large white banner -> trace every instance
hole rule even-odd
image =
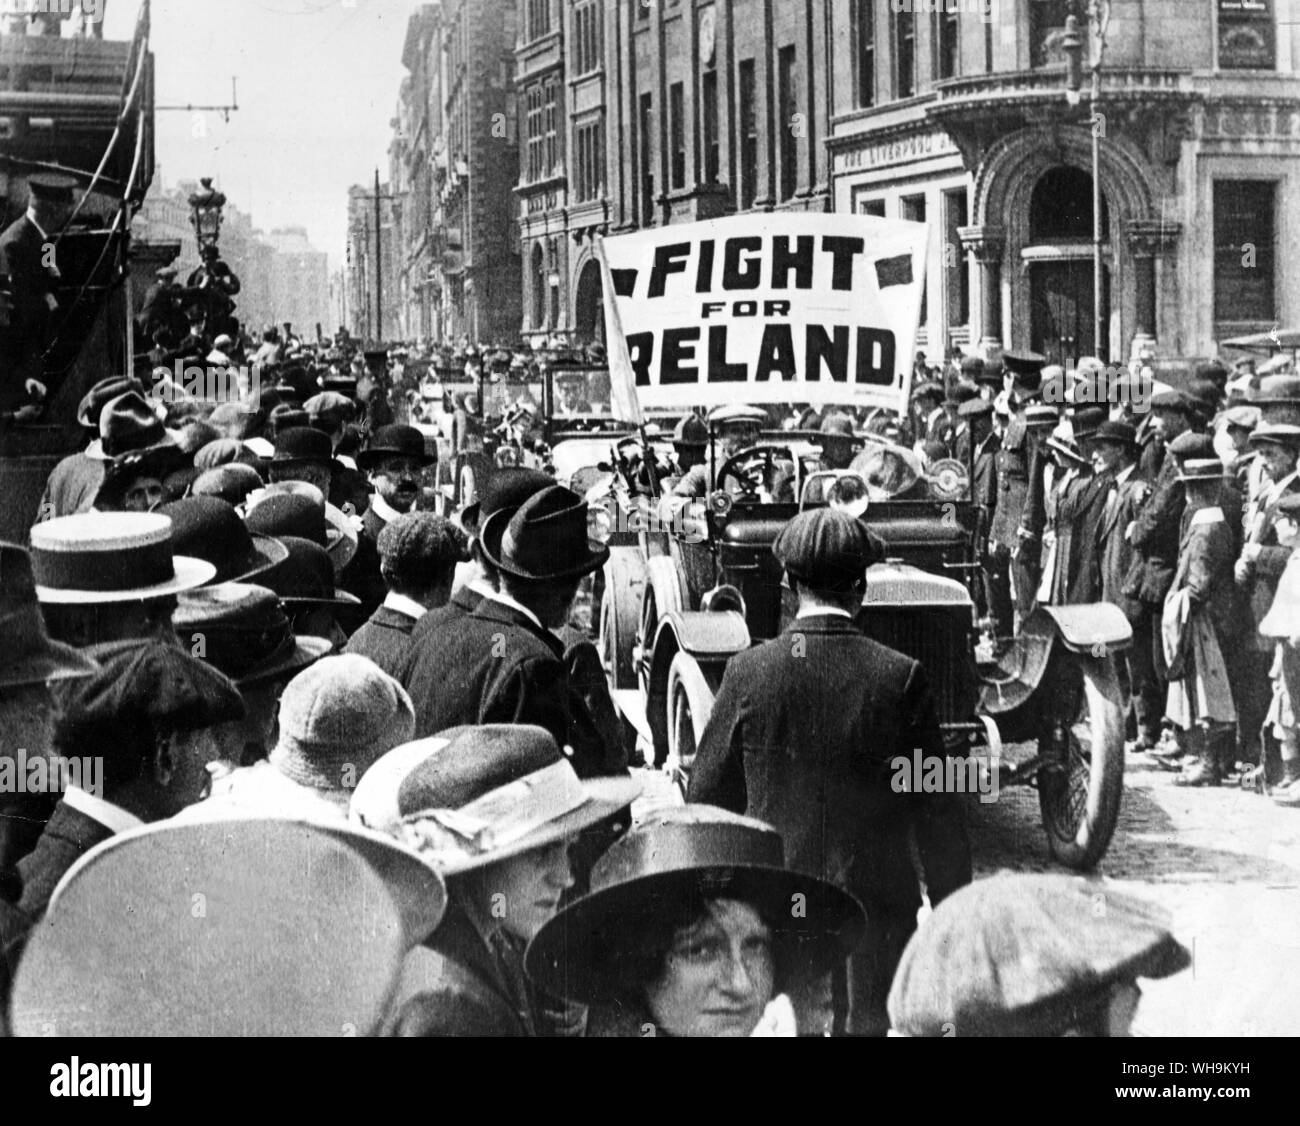
[[[726,403],[827,403],[880,406],[906,412],[922,297],[928,229],[927,224],[843,214],[770,213],[658,228],[603,240],[616,297],[605,301],[607,337],[613,345],[622,335],[636,395],[643,409],[683,410]]]

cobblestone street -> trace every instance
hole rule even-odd
[[[1120,824],[1096,875],[1099,880],[1158,902],[1173,913],[1175,934],[1193,951],[1193,967],[1169,980],[1142,982],[1144,998],[1133,1030],[1137,1036],[1239,1036],[1296,1035],[1297,986],[1293,968],[1300,953],[1300,810],[1281,808],[1262,796],[1233,787],[1187,790],[1173,786],[1174,774],[1161,771],[1139,756],[1128,765]],[[1001,790],[997,801],[986,805],[970,800],[969,823],[977,879],[1001,871],[1065,871],[1051,861],[1041,823],[1036,790],[1021,787]],[[673,802],[676,795],[662,774],[643,773],[648,790],[635,810],[639,819],[656,805]]]

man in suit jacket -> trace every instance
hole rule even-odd
[[[1135,637],[1151,637],[1150,607],[1124,592],[1124,583],[1133,565],[1134,549],[1128,532],[1151,492],[1150,483],[1141,476],[1137,462],[1139,449],[1135,428],[1126,422],[1102,422],[1090,444],[1094,468],[1107,482],[1107,496],[1099,530],[1101,558],[1101,600],[1119,606],[1129,621]],[[1137,736],[1134,746],[1138,751],[1152,748],[1159,739],[1163,704],[1150,645],[1132,645],[1125,654],[1124,666],[1128,674]]]
[[[71,216],[75,181],[63,176],[33,176],[28,181],[30,200],[27,212],[0,234],[0,279],[8,278],[12,307],[8,325],[0,324],[0,409],[19,408],[30,396],[38,399],[44,395],[43,355],[59,305],[55,292],[60,278],[54,243]]]
[[[362,520],[357,554],[341,576],[342,587],[360,599],[363,611],[373,614],[385,599],[387,590],[381,570],[378,539],[385,527],[400,516],[412,511],[419,496],[423,470],[437,461],[426,452],[424,436],[414,427],[398,425],[383,427],[376,431],[357,459],[359,468],[365,472],[374,491]]]
[[[609,550],[587,540],[587,505],[567,488],[553,486],[529,497],[519,508],[498,510],[484,521],[479,549],[496,573],[501,588],[491,591],[471,614],[423,636],[405,672],[404,683],[417,705],[417,738],[462,725],[499,723],[536,725],[550,732],[559,745],[574,747],[574,766],[584,778],[603,773],[601,756],[590,735],[588,717],[574,711],[563,643],[553,631],[563,627],[582,577],[604,565]]]
[[[383,603],[350,640],[345,652],[366,656],[394,678],[404,669],[414,627],[430,611],[448,603],[456,566],[467,558],[468,540],[460,530],[443,518],[429,513],[417,512],[400,516],[381,530],[377,543],[382,575],[389,591]]]
[[[208,764],[227,757],[211,729],[245,716],[245,706],[234,683],[213,668],[173,645],[156,640],[136,640],[96,646],[87,651],[99,664],[99,670],[69,689],[63,701],[63,714],[54,728],[54,753],[71,758],[88,754],[104,756],[99,784],[67,785],[33,852],[18,863],[22,886],[18,908],[34,920],[42,918],[57,883],[80,856],[117,833],[172,816],[203,797],[209,784]]]
[[[955,795],[897,791],[897,762],[912,763],[914,752],[942,760],[945,752],[926,675],[918,663],[869,639],[856,625],[872,555],[866,525],[842,513],[824,509],[801,514],[784,529],[773,547],[799,597],[799,617],[780,637],[736,656],[729,663],[695,762],[687,800],[712,804],[768,822],[781,831],[790,868],[830,880],[859,897],[869,916],[867,941],[849,960],[847,1031],[884,1036],[888,1028],[886,998],[895,967],[914,928],[922,894],[910,850],[914,837],[932,905],[971,879],[970,854],[962,807]],[[837,1024],[844,1027],[846,1014],[838,1012]]]

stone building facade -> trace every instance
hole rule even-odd
[[[836,34],[828,63],[833,99],[829,140],[835,210],[929,220],[932,230],[922,346],[933,361],[955,346],[989,353],[1004,347],[1034,348],[1063,363],[1091,354],[1122,361],[1141,351],[1188,358],[1212,355],[1220,340],[1300,320],[1300,283],[1283,268],[1284,252],[1300,235],[1300,34],[1293,0],[1110,0],[1098,105],[1090,104],[1091,68],[1100,40],[1084,18],[1083,90],[1077,106],[1067,100],[1063,35],[1070,0],[961,0],[944,4],[896,4],[891,0],[831,0]],[[1094,340],[1092,132],[1097,131],[1103,223],[1103,334]]]

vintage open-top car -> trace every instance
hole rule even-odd
[[[641,514],[635,543],[613,541],[599,608],[600,642],[615,700],[653,749],[654,759],[684,786],[729,658],[748,647],[779,635],[797,608],[771,547],[779,531],[802,509],[824,504],[836,476],[860,474],[870,497],[866,520],[886,545],[887,561],[870,568],[859,621],[869,636],[920,661],[928,673],[949,753],[958,757],[981,750],[1001,784],[1036,785],[1051,854],[1069,867],[1089,869],[1103,856],[1115,828],[1122,794],[1125,706],[1115,656],[1131,643],[1130,626],[1116,606],[1042,607],[1029,617],[1013,643],[998,656],[979,650],[975,590],[981,511],[969,501],[968,476],[950,461],[925,471],[912,452],[871,437],[847,469],[824,469],[816,436],[773,433],[720,466],[712,493],[702,502],[652,498],[626,482],[622,502]],[[1004,746],[1031,743],[1033,754],[1003,757]]]

